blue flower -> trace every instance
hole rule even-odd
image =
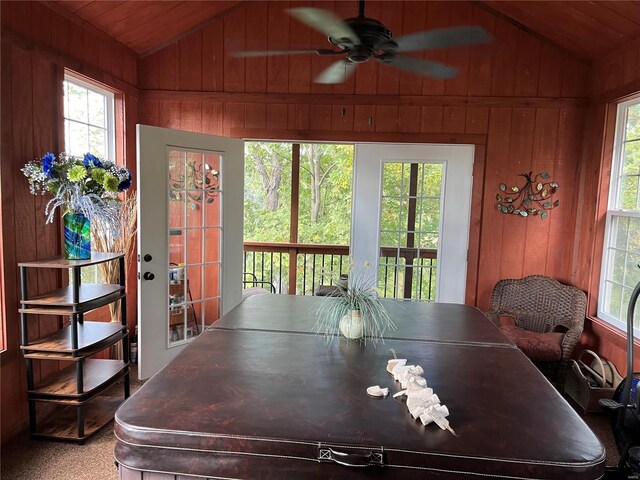
[[[83,164],[87,167],[91,166],[92,163],[95,167],[103,167],[103,165],[101,161],[95,156],[90,153],[85,153],[83,161]]]
[[[126,169],[126,171],[128,175],[126,179],[121,182],[118,186],[118,191],[123,191],[127,189],[131,186],[132,180],[132,175],[130,171]]]
[[[45,174],[50,178],[54,178],[53,166],[54,168],[56,158],[54,154],[48,152],[41,158],[42,164],[42,169]]]

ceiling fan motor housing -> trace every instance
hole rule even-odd
[[[355,17],[344,21],[353,31],[357,36],[360,41],[359,44],[353,44],[350,40],[344,39],[338,39],[331,36],[328,38],[331,43],[348,52],[347,59],[353,63],[361,63],[366,61],[383,50],[393,49],[396,46],[392,40],[392,32],[384,25],[377,20],[365,17]]]

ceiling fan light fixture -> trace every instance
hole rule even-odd
[[[318,75],[314,81],[318,83],[331,84],[341,83],[351,76],[356,65],[373,59],[385,64],[408,72],[439,79],[453,78],[459,71],[456,67],[425,59],[398,54],[423,50],[434,50],[452,47],[470,46],[491,43],[494,38],[479,26],[458,26],[415,32],[392,38],[392,32],[380,21],[364,16],[364,0],[359,0],[359,16],[342,20],[333,13],[319,8],[303,7],[292,8],[287,10],[293,17],[317,31],[327,36],[328,40],[336,49],[324,49],[280,51],[276,50],[237,52],[232,53],[238,57],[249,57],[312,53],[323,56],[344,56],[341,60],[336,61]]]
[[[363,45],[359,45],[354,47],[347,53],[347,60],[351,62],[356,64],[365,62],[369,60],[374,54],[374,53],[370,48]]]

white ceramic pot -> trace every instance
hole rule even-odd
[[[339,329],[342,334],[347,338],[352,339],[357,339],[361,338],[364,334],[364,323],[361,314],[360,310],[352,310],[351,312],[343,316],[340,321],[339,325]]]

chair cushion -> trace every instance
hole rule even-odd
[[[518,327],[514,325],[503,325],[499,327],[502,332],[521,349],[526,356],[534,361],[559,361],[562,356],[562,350],[561,346],[563,338],[565,334],[561,332],[538,333],[529,331]]]

